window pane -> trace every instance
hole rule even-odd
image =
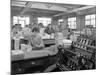
[[[52,22],[48,21],[47,20],[47,24],[50,24]]]
[[[51,18],[40,18],[42,17],[38,18],[38,23],[43,23],[44,26],[46,26],[51,23]]]
[[[63,22],[63,19],[60,19],[59,22]]]
[[[71,25],[75,25],[75,22],[71,22]]]
[[[13,25],[18,24],[18,20],[14,19],[16,20],[13,20]]]
[[[25,20],[25,17],[20,17],[19,15],[18,19],[21,20]]]
[[[13,16],[13,25],[18,24],[18,17],[17,16]]]
[[[29,17],[26,17],[26,23],[28,26],[29,22]]]
[[[90,19],[91,17],[92,16],[88,15],[84,18],[86,19]]]
[[[76,29],[76,25],[75,21],[73,26],[72,24],[72,29]]]
[[[46,21],[43,22],[44,26],[48,26],[47,25]]]
[[[86,25],[90,25],[90,21],[86,21],[85,24]]]
[[[70,25],[70,22],[68,22],[68,25]]]
[[[76,18],[71,18],[71,21],[76,21]]]
[[[68,18],[68,21],[71,21],[71,18]]]
[[[41,21],[40,19],[38,22],[39,25],[39,23],[43,23],[42,19]]]
[[[16,20],[19,18],[17,16],[13,16],[13,20],[17,19]]]
[[[76,29],[76,17],[72,17],[74,18],[68,18],[68,22],[69,28],[74,29]]]
[[[20,23],[22,28],[23,27],[25,26],[25,21],[19,21],[19,25]]]
[[[85,17],[86,21],[85,20],[85,25],[93,25],[95,28],[95,21],[96,15],[94,14],[90,15],[88,15]]]
[[[68,21],[76,21],[76,18],[74,17],[72,18],[68,18]]]
[[[95,25],[95,19],[92,19],[91,21],[91,25]]]
[[[69,28],[71,28],[71,25],[69,25]]]
[[[95,19],[95,14],[93,14],[92,16],[91,14],[91,19]]]

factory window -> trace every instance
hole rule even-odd
[[[47,18],[39,17],[38,20],[38,24],[41,23],[46,27],[47,26],[49,25],[47,24],[51,24],[51,18]]]
[[[72,17],[74,18],[68,18],[68,24],[70,29],[76,29],[76,17]]]
[[[63,21],[63,19],[59,19],[58,22],[58,26],[59,24],[60,26]]]
[[[13,25],[17,24],[21,24],[22,27],[26,26],[24,25],[29,25],[30,21],[29,22],[30,18],[28,17],[23,17],[17,16],[13,16]]]
[[[96,15],[94,14],[90,15],[86,15],[85,18],[85,25],[93,25],[91,26],[96,27],[96,21],[95,23],[96,19]]]

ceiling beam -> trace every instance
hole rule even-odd
[[[27,2],[25,5],[25,6],[20,13],[20,15],[23,15],[27,10],[28,12],[28,10],[32,5],[32,3],[31,2]]]
[[[60,11],[67,12],[67,8],[65,8],[60,6],[54,5],[56,4],[43,3],[35,3],[34,6],[33,4],[31,8],[35,8],[45,10]]]
[[[14,4],[13,1],[11,5],[13,6],[24,7],[25,7],[23,12],[22,13],[25,11],[29,8],[33,8],[34,9],[35,8],[36,9],[49,10],[54,11],[58,11],[67,12],[68,11],[67,8],[60,6],[54,5],[56,4],[44,3],[33,2],[29,2],[26,6],[18,4]],[[28,6],[31,5],[30,7]]]
[[[71,11],[66,12],[54,15],[53,17],[56,17],[67,14],[77,12],[88,9],[97,7],[95,6],[86,6],[79,8],[71,10]]]

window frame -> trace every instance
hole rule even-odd
[[[70,17],[72,18],[68,18],[68,24],[70,29],[76,29],[76,17]],[[73,23],[73,24],[72,25],[72,23]]]
[[[85,26],[89,25],[93,25],[91,26],[96,27],[96,14],[91,14],[89,15],[85,15],[85,22]],[[90,23],[90,24],[86,24],[86,21],[89,21]],[[86,19],[87,16],[89,16],[91,17],[88,19]],[[93,22],[92,21],[94,20],[94,24],[92,24]],[[90,16],[94,16],[93,18]]]
[[[30,23],[30,17],[28,16],[24,16],[24,18],[25,19],[21,20],[22,17],[20,16],[13,16],[13,21],[13,25],[17,24],[21,24],[19,23],[20,21],[24,21],[24,25],[24,26],[22,26],[23,28],[25,25],[29,25]],[[27,18],[26,20],[27,17],[29,19],[29,23],[26,23]],[[15,23],[14,24],[14,20],[18,21]],[[16,19],[14,19],[14,17],[16,17]]]
[[[50,25],[52,20],[51,18],[42,17],[38,17],[38,24],[41,23],[42,23],[44,27],[47,27],[49,23]]]
[[[59,25],[63,22],[65,21],[63,19],[59,19],[58,21],[58,25]]]

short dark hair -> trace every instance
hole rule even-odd
[[[39,32],[39,28],[38,27],[34,27],[32,30],[32,32]]]
[[[44,23],[39,23],[38,25],[42,27],[44,27],[43,24]]]

